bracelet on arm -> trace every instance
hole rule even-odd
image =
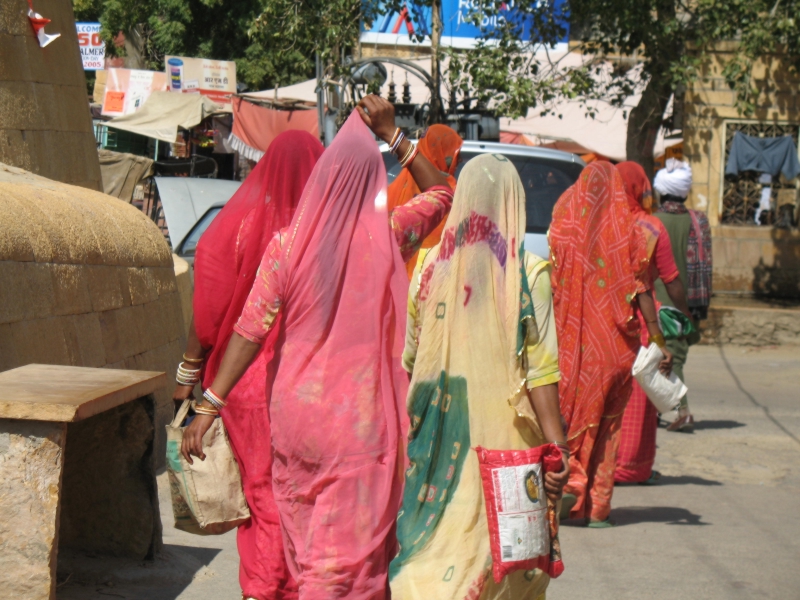
[[[650,335],[648,338],[648,345],[654,343],[660,347],[658,348],[663,348],[666,346],[666,342],[663,333],[659,333],[655,335]]]
[[[401,130],[395,139],[393,137],[393,141],[390,145],[390,150],[393,154],[397,155],[399,148],[401,144],[406,138],[405,134]],[[399,132],[399,127],[398,130]]]
[[[216,417],[219,413],[217,409],[209,407],[207,407],[197,403],[196,401],[192,401],[192,408],[196,414],[211,416],[215,416]]]
[[[195,370],[191,369],[187,369],[179,365],[177,369],[176,377],[176,381],[179,385],[188,386],[193,386],[199,383],[201,369],[199,368]]]
[[[203,363],[205,359],[203,358],[191,358],[187,357],[185,353],[184,353],[182,358],[184,362],[192,364],[201,364]]]
[[[394,148],[395,144],[398,143],[398,138],[403,135],[401,128],[397,127],[391,139],[388,144],[390,148]]]
[[[401,163],[401,168],[408,168],[417,156],[418,152],[417,147],[413,145],[413,150],[410,156],[404,157],[404,159]]]
[[[409,146],[401,158],[398,154],[398,159],[401,167],[405,167],[407,161],[414,151],[415,147],[409,140]]]
[[[568,444],[565,442],[552,441],[551,443],[560,449],[562,453],[563,454],[567,455],[569,457],[571,454]]]
[[[227,405],[227,402],[226,402],[212,391],[210,387],[204,391],[203,398],[211,404],[215,409],[219,411]]]

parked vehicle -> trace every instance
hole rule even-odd
[[[552,216],[553,207],[562,193],[576,181],[585,164],[578,156],[563,151],[519,145],[485,142],[465,141],[461,149],[459,164],[455,175],[457,179],[466,162],[480,154],[489,153],[497,153],[506,156],[517,168],[526,193],[526,209],[527,217],[525,247],[528,251],[547,259],[549,253],[546,235]],[[381,148],[390,184],[402,170],[397,160],[390,152],[387,145],[382,143]]]
[[[201,235],[241,185],[238,181],[181,177],[156,177],[155,180],[158,190],[173,252],[193,264],[196,247]]]

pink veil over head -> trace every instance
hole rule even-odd
[[[386,570],[395,546],[394,525],[402,494],[403,434],[406,430],[405,398],[409,381],[401,366],[408,280],[396,240],[390,228],[386,205],[386,172],[375,141],[358,114],[353,112],[313,170],[283,246],[277,285],[282,306],[282,323],[270,409],[275,456],[274,489],[287,539],[287,551],[303,572],[292,572],[304,590],[325,589],[328,597],[341,597],[330,590],[342,585],[351,598],[374,598],[364,590],[385,589]],[[294,465],[285,471],[280,465]]]
[[[193,302],[195,330],[203,347],[211,348],[204,371],[204,387],[210,385],[216,375],[236,321],[240,316],[266,247],[275,232],[289,224],[309,176],[323,151],[323,146],[315,137],[305,131],[288,131],[277,136],[266,153],[200,239],[197,247],[194,266],[194,291]]]

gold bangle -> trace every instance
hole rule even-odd
[[[409,147],[407,151],[405,152],[403,157],[399,160],[399,162],[403,167],[405,162],[414,150],[415,148],[414,144],[409,140],[408,143],[409,143]]]
[[[658,348],[663,348],[667,345],[664,337],[662,333],[657,334],[649,336],[648,339],[648,344],[654,343],[660,347]]]
[[[201,414],[211,416],[216,416],[220,413],[215,409],[209,408],[196,404],[195,403],[194,410],[195,414]]]
[[[418,149],[415,147],[410,157],[409,157],[402,163],[402,168],[408,168],[410,165],[414,160],[418,154]]]
[[[183,362],[185,362],[195,364],[199,364],[203,363],[205,359],[203,358],[188,358],[184,352],[182,359],[183,357]]]

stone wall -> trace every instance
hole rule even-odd
[[[55,182],[0,164],[0,349],[0,371],[31,363],[39,363],[174,372],[185,347],[184,317],[171,254],[159,229],[140,211],[130,205],[104,194]],[[156,394],[156,456],[159,466],[165,462],[165,425],[171,418],[174,380],[170,375],[168,388]]]
[[[714,272],[713,288],[715,292],[734,293],[782,298],[800,298],[800,232],[769,227],[745,226],[717,226],[712,229]]]
[[[687,89],[685,97],[684,154],[692,166],[694,179],[688,205],[698,210],[706,211],[713,229],[714,243],[714,290],[747,294],[763,294],[800,299],[800,236],[797,231],[778,230],[768,227],[742,225],[720,226],[720,217],[722,205],[726,122],[733,120],[750,120],[761,123],[800,124],[800,97],[797,93],[800,77],[785,64],[779,54],[767,56],[755,64],[753,71],[753,86],[759,90],[756,114],[746,119],[735,108],[735,97],[722,76],[722,65],[734,46],[730,43],[720,43],[705,65],[700,79]]]
[[[23,168],[48,178],[97,190],[102,189],[97,151],[88,104],[88,98],[78,43],[71,0],[36,0],[35,10],[53,21],[45,27],[48,33],[61,33],[60,37],[44,48],[40,48],[27,15],[28,5],[26,0],[0,0],[0,162]]]

